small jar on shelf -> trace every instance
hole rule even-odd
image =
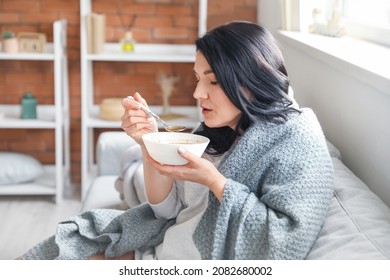
[[[124,36],[120,42],[121,48],[122,51],[127,52],[133,52],[135,48],[135,40],[133,39],[133,35],[131,31],[126,31]]]
[[[36,119],[37,117],[37,108],[36,110],[37,104],[37,99],[33,96],[31,92],[26,92],[23,96],[21,101],[22,111],[22,119]]]

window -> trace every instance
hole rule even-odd
[[[295,2],[299,7],[299,26],[298,30],[303,31],[313,30],[317,33],[336,37],[345,33],[349,36],[385,45],[390,46],[390,0],[301,0]],[[294,3],[289,0],[285,0],[285,3]]]
[[[390,27],[390,1],[386,0],[344,0],[344,16],[349,20],[369,25],[380,27]]]
[[[283,0],[281,7],[281,26],[282,30],[278,32],[278,39],[292,47],[301,51],[323,63],[330,65],[358,80],[368,84],[384,93],[389,93],[390,79],[390,73],[387,65],[390,60],[390,25],[388,21],[390,0],[310,0]],[[338,28],[345,31],[347,36],[335,39],[331,37]],[[318,27],[315,33],[328,36],[310,35],[309,28]],[[357,21],[355,29],[350,28]],[[359,2],[363,6],[357,6]],[[371,9],[371,5],[376,6]],[[332,26],[337,28],[332,30]]]
[[[344,0],[343,7],[343,20],[345,23],[348,35],[390,46],[390,0]]]

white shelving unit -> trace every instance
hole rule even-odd
[[[93,132],[94,128],[120,128],[120,123],[107,121],[100,119],[98,106],[94,104],[93,73],[93,61],[103,61],[152,62],[175,62],[179,63],[190,62],[194,62],[195,58],[195,45],[153,44],[137,44],[135,52],[131,53],[124,53],[119,50],[118,44],[112,43],[105,43],[103,52],[99,54],[89,54],[87,51],[87,37],[85,16],[92,12],[91,0],[80,0],[81,67],[81,93],[82,115],[82,197],[83,200],[95,175],[95,167],[93,159],[94,151]],[[195,126],[199,123],[198,110],[197,106],[179,106],[171,108],[174,113],[185,114],[185,118],[171,120],[170,124],[184,125],[190,128]],[[200,35],[206,32],[207,8],[207,0],[199,0],[199,17],[198,22]],[[157,106],[150,106],[157,114],[161,111],[161,107]]]
[[[6,53],[0,52],[0,57],[1,63],[11,60],[51,61],[54,65],[54,92],[55,100],[53,105],[37,105],[37,119],[25,120],[21,118],[21,105],[12,105],[0,104],[0,112],[4,113],[4,118],[0,119],[0,131],[3,129],[53,129],[55,132],[55,165],[44,165],[44,174],[34,182],[0,187],[0,195],[50,195],[55,196],[56,204],[62,200],[64,186],[69,184],[70,159],[69,126],[69,97],[67,63],[66,42],[67,24],[66,20],[58,20],[53,23],[53,43],[47,43],[45,53]]]

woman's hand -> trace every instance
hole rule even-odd
[[[137,91],[134,95],[134,100],[131,100],[125,97],[122,101],[122,105],[124,109],[124,113],[121,119],[122,123],[121,126],[123,130],[139,144],[143,145],[142,139],[142,135],[152,132],[158,132],[158,127],[155,119],[140,109],[138,102],[143,105],[147,106],[146,102]]]
[[[177,150],[179,154],[189,162],[185,165],[174,166],[172,165],[163,165],[159,163],[154,160],[148,155],[147,158],[152,167],[156,169],[160,174],[176,179],[195,182],[205,186],[209,188],[215,194],[219,201],[223,200],[222,199],[225,184],[227,180],[216,168],[211,162],[205,159],[198,157],[181,147]]]

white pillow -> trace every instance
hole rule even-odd
[[[0,152],[0,185],[18,184],[32,181],[43,174],[43,169],[42,165],[39,161],[32,157],[24,154],[12,152]]]

